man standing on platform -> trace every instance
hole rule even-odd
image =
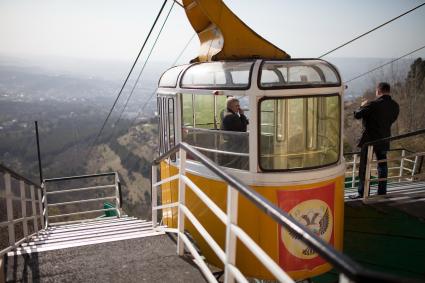
[[[360,108],[354,111],[354,119],[362,119],[363,130],[358,145],[362,149],[360,158],[358,195],[350,196],[350,198],[362,198],[364,193],[364,183],[366,170],[367,154],[367,148],[362,148],[365,143],[389,137],[391,136],[391,126],[397,119],[399,112],[399,106],[397,102],[393,100],[390,94],[390,85],[384,81],[378,84],[376,91],[376,99],[370,102],[366,101],[362,101]],[[373,146],[374,153],[378,161],[387,159],[386,154],[390,147],[389,142],[382,142]],[[378,163],[377,167],[378,171],[378,178],[387,178],[388,172],[387,161]],[[386,195],[387,180],[378,181],[378,195]]]

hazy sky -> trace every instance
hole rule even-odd
[[[55,56],[106,60],[119,60],[133,62],[162,3],[163,0],[0,0],[0,56],[29,57]],[[346,41],[422,3],[415,0],[328,0],[224,0],[226,4],[246,23],[259,34],[290,54],[294,57],[316,57]],[[425,6],[415,11],[358,41],[332,54],[333,57],[398,57],[419,47],[425,45]],[[194,32],[185,16],[183,9],[176,4],[151,59],[173,62]],[[197,54],[199,41],[194,39],[182,58],[181,63],[186,62]],[[170,7],[172,1],[169,0],[166,10]],[[418,55],[425,56],[423,50]]]

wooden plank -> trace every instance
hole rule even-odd
[[[348,202],[345,206],[344,252],[362,265],[373,270],[381,271],[407,277],[413,277],[425,279],[425,221],[420,217],[413,216],[393,204],[364,204],[361,202]]]

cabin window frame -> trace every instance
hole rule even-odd
[[[226,97],[226,95],[218,95],[192,92],[184,90],[180,92],[180,107],[181,111],[180,116],[181,120],[180,131],[181,141],[184,141],[193,146],[199,150],[210,158],[220,166],[227,168],[249,172],[249,156],[244,156],[247,158],[247,162],[243,161],[240,162],[241,168],[222,165],[219,160],[223,160],[223,158],[220,159],[219,155],[232,156],[232,154],[221,153],[223,151],[227,151],[243,155],[237,155],[238,158],[244,158],[243,154],[249,155],[249,146],[250,132],[237,132],[221,130],[221,120],[219,116],[222,113],[216,113],[220,111],[218,97]],[[204,147],[198,144],[193,144],[185,139],[184,131],[191,132],[205,133],[209,132],[214,135],[234,136],[240,134],[246,134],[247,148],[247,152],[239,152],[221,149],[219,148],[225,145],[217,141],[217,139],[222,139],[217,136],[214,136],[214,148]],[[212,121],[211,119],[211,127],[209,128],[201,127],[207,124],[199,126],[196,122],[197,118],[196,111],[196,96],[209,96],[213,97],[213,106],[214,116]],[[191,124],[185,124],[184,113],[184,98],[191,102]],[[209,157],[208,152],[211,153],[215,153],[215,157]],[[226,111],[226,105],[222,110]],[[197,160],[193,160],[194,162],[198,162]],[[201,149],[205,149],[205,151]]]
[[[261,90],[267,90],[290,89],[295,89],[316,88],[323,88],[336,87],[340,87],[342,83],[341,81],[341,77],[335,66],[326,61],[320,59],[314,58],[299,58],[301,59],[279,60],[262,60],[259,67],[257,79],[257,87]],[[283,62],[281,63],[290,62],[303,61],[307,62],[312,61],[321,61],[325,65],[329,67],[334,73],[338,79],[338,83],[316,84],[303,84],[303,83],[292,85],[286,84],[288,85],[270,86],[262,86],[261,81],[262,73],[264,65],[268,62]],[[314,64],[309,65],[313,66]]]
[[[158,117],[159,119],[158,123],[159,143],[159,155],[163,154],[175,146],[176,142],[176,100],[175,96],[165,95],[161,95],[160,92],[157,98]],[[175,162],[175,154],[170,158]],[[170,109],[170,105],[171,106],[171,112]],[[173,135],[170,133],[173,132]]]
[[[338,164],[341,160],[341,152],[342,154],[341,144],[343,143],[342,136],[342,110],[341,108],[342,98],[340,93],[336,92],[337,93],[321,94],[314,94],[287,96],[270,96],[262,97],[258,100],[257,107],[257,164],[260,172],[293,172],[309,170],[323,168],[331,166]],[[268,100],[275,100],[282,99],[284,100],[302,98],[315,98],[318,97],[338,97],[339,120],[338,118],[339,128],[338,127],[339,135],[339,142],[336,148],[338,149],[337,158],[335,162],[315,166],[303,167],[299,168],[279,169],[271,169],[263,168],[261,161],[261,102]],[[308,120],[308,113],[306,113],[306,120]],[[285,138],[288,138],[287,132]],[[307,127],[306,122],[304,126]],[[306,134],[305,138],[308,136]],[[307,131],[307,128],[304,130]]]
[[[169,69],[162,74],[158,82],[158,87],[161,88],[176,88],[178,84],[180,76],[185,69],[187,69],[187,65],[178,65],[180,66],[175,66]],[[176,77],[175,77],[176,79],[174,83],[175,84],[167,84],[161,85],[161,81],[165,74],[166,75],[171,69],[179,69],[179,70]]]
[[[227,90],[234,91],[247,90],[251,88],[252,80],[252,76],[255,63],[255,60],[244,60],[232,61],[226,60],[228,61],[223,61],[205,62],[207,63],[201,62],[195,63],[186,68],[181,74],[179,81],[179,87],[182,89],[194,90],[198,89],[211,90]],[[183,84],[183,80],[187,72],[193,67],[202,64],[209,64],[214,63],[216,62],[227,63],[236,62],[241,63],[246,62],[250,62],[251,64],[248,75],[248,83],[246,86],[242,87],[227,87],[220,85],[198,85],[184,86]]]

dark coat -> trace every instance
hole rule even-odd
[[[229,109],[227,109],[227,112],[225,112],[222,120],[221,129],[227,131],[233,131],[246,132],[247,130],[247,125],[249,124],[248,120],[246,116],[242,114],[240,116]]]
[[[383,95],[376,99],[359,108],[358,110],[354,111],[354,117],[357,119],[362,119],[363,129],[361,137],[358,143],[358,147],[362,147],[365,143],[391,136],[391,126],[397,119],[399,112],[399,106],[397,102],[392,99],[390,95]],[[388,142],[375,145],[375,149],[380,150],[389,150],[389,142]]]

